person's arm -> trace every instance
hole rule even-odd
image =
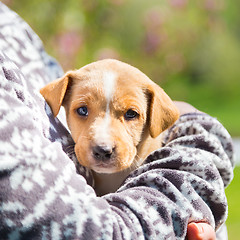
[[[188,224],[187,231],[187,239],[190,240],[214,240],[216,239],[216,235],[214,230],[213,227],[208,224],[204,222],[200,222],[196,223],[194,222],[192,222]],[[180,113],[180,115],[195,113],[203,113],[191,105],[185,102],[175,101],[175,105],[176,105]]]
[[[186,114],[200,113],[204,113],[194,107],[188,103],[180,101],[174,101],[174,103],[178,109],[180,114],[180,116]]]
[[[138,169],[127,180],[122,188],[120,188],[118,197],[117,195],[104,196],[108,200],[118,202],[117,206],[126,210],[129,208],[134,210],[140,220],[142,216],[152,220],[150,212],[146,211],[149,207],[147,202],[155,202],[156,212],[151,209],[153,216],[158,212],[163,221],[159,221],[159,227],[165,230],[165,237],[179,237],[185,234],[187,222],[193,222],[204,221],[217,228],[225,221],[227,214],[227,204],[224,192],[224,188],[232,178],[232,145],[230,136],[220,123],[215,119],[205,114],[191,113],[190,114],[182,115],[177,123],[170,129],[166,138],[166,146],[155,152],[148,157],[146,164]],[[151,225],[147,220],[141,222],[148,231],[155,229],[155,225]],[[158,188],[159,192],[153,190]]]

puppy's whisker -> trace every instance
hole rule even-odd
[[[66,149],[69,149],[74,148],[75,144],[71,144],[67,146]]]
[[[66,148],[65,151],[68,152],[74,152],[74,147],[76,146],[73,145],[71,146]]]
[[[134,160],[130,167],[131,171],[132,171],[138,168],[142,163],[141,158],[137,155],[136,155]]]
[[[75,155],[75,151],[70,151],[66,152],[67,155],[70,156]]]
[[[72,103],[79,102],[83,102],[84,100],[84,98],[80,98],[82,97],[75,99],[71,101]]]

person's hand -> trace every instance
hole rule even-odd
[[[216,235],[214,230],[213,227],[206,223],[201,222],[199,223],[191,222],[193,223],[188,224],[187,233],[187,240],[216,240]]]

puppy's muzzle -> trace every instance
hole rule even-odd
[[[103,161],[104,162],[109,161],[114,158],[115,154],[115,147],[104,145],[97,145],[92,148],[93,157],[97,160]]]

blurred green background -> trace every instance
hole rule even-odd
[[[27,0],[3,0],[7,5],[26,20],[43,41],[46,50],[58,60],[65,70],[78,68],[90,62],[104,58],[115,58],[129,63],[137,67],[149,76],[154,81],[161,85],[173,99],[189,102],[201,110],[219,119],[234,138],[240,136],[240,23],[240,0],[234,0],[144,0]],[[235,179],[227,190],[227,194],[229,202],[229,215],[228,224],[230,240],[238,239],[238,231],[240,227],[240,208],[237,203],[240,196],[239,178],[240,167],[235,169]]]
[[[43,41],[47,51],[59,61],[65,70],[73,68],[79,68],[84,65],[95,60],[108,57],[118,58],[139,68],[153,80],[161,85],[172,98],[189,102],[200,109],[218,118],[233,136],[240,136],[240,13],[240,0],[234,0],[146,0],[29,0],[3,0],[6,4],[19,13],[31,26]]]

